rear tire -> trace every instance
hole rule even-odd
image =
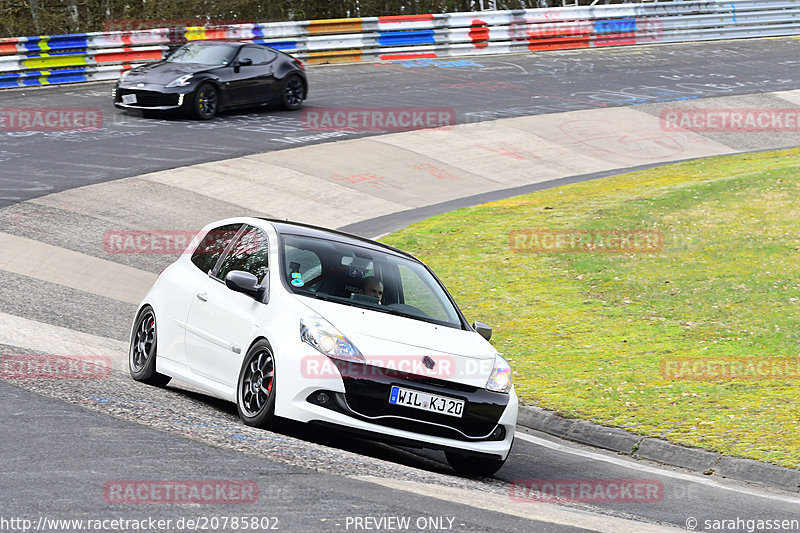
[[[282,106],[288,110],[294,110],[299,109],[302,105],[305,94],[305,89],[301,78],[295,74],[290,74],[285,78],[281,84],[281,90]]]
[[[489,457],[468,456],[454,452],[446,451],[445,453],[447,460],[450,465],[459,475],[489,477],[496,473],[505,464],[505,459]]]
[[[246,425],[265,428],[274,419],[276,374],[275,369],[275,359],[268,341],[259,340],[248,351],[241,368],[237,386],[237,409],[240,417]]]
[[[219,94],[215,86],[210,83],[204,83],[198,87],[194,95],[193,104],[193,114],[198,118],[202,120],[209,120],[215,116],[219,109]]]
[[[169,383],[171,377],[156,372],[157,336],[157,326],[153,309],[149,306],[145,306],[140,312],[136,320],[134,329],[132,333],[129,354],[129,370],[133,379],[153,386],[162,387]]]

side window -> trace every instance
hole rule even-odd
[[[239,60],[247,58],[251,59],[253,65],[264,64],[268,62],[267,57],[266,50],[250,46],[247,46],[242,49],[239,54],[238,58]]]
[[[223,226],[210,230],[204,237],[193,253],[191,259],[192,263],[205,273],[209,273],[214,267],[227,246],[235,236],[243,224],[238,223]]]
[[[318,277],[322,272],[322,264],[318,255],[312,251],[300,248],[296,248],[287,244],[284,251],[285,261],[285,272],[288,277],[287,281],[294,287],[302,288],[308,282]]]
[[[248,225],[245,230],[234,243],[228,255],[224,258],[216,277],[224,281],[228,273],[235,270],[247,272],[256,276],[260,283],[267,274],[269,266],[268,260],[269,246],[267,235],[261,230]]]

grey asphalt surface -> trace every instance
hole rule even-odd
[[[659,498],[641,503],[620,502],[602,503],[561,502],[565,506],[592,513],[683,527],[687,519],[800,520],[797,495],[718,478],[709,486],[708,477],[573,444],[563,451],[557,438],[525,431],[556,449],[517,438],[507,464],[491,479],[456,477],[447,467],[442,453],[391,446],[287,421],[269,432],[244,426],[237,418],[235,406],[178,386],[160,390],[133,381],[126,373],[114,372],[106,378],[93,380],[0,380],[4,408],[0,414],[0,449],[4,450],[0,478],[3,516],[70,518],[134,518],[144,514],[166,519],[190,515],[223,516],[233,514],[279,516],[286,531],[347,531],[346,516],[455,516],[458,521],[454,531],[570,531],[574,528],[491,514],[471,507],[422,498],[345,478],[360,475],[446,487],[474,489],[510,500],[513,484],[551,480],[633,480],[657,483],[663,489]],[[123,480],[215,480],[249,480],[259,484],[259,501],[249,506],[212,505],[109,505],[102,490],[106,483]],[[0,356],[36,354],[0,344]]]
[[[300,531],[353,531],[356,517],[409,517],[414,525],[419,520],[437,519],[455,530],[464,531],[551,532],[579,532],[585,529],[552,525],[416,495],[214,446],[89,411],[0,382],[0,392],[4,405],[0,437],[3,459],[0,471],[0,491],[3,495],[0,518],[30,520],[34,528],[42,518],[49,526],[39,531],[78,531],[82,529],[58,521],[74,519],[91,520],[172,520],[172,526],[167,531],[193,530],[178,526],[180,518],[201,522],[203,518],[246,517],[270,525],[257,530]],[[228,503],[215,493],[218,503],[193,504],[189,503],[133,504],[117,503],[107,485],[129,480],[143,481],[242,481],[258,484],[257,497],[242,503]],[[137,529],[130,527],[107,528],[103,531],[131,531]],[[209,520],[209,531],[234,531],[233,527],[212,528]],[[47,427],[47,439],[42,439],[42,427]]]
[[[167,519],[193,515],[277,516],[284,531],[346,530],[342,521],[346,516],[455,516],[458,531],[571,531],[575,530],[417,496],[342,477],[354,473],[507,494],[508,484],[517,480],[574,479],[655,479],[665,487],[663,500],[645,504],[570,504],[586,511],[684,527],[687,518],[706,519],[800,519],[799,501],[781,492],[727,480],[709,486],[706,477],[668,468],[650,471],[638,467],[651,464],[571,444],[572,453],[557,449],[557,439],[536,436],[554,444],[554,449],[518,439],[507,464],[492,480],[464,479],[452,475],[440,454],[408,450],[288,424],[275,433],[248,429],[237,420],[233,406],[177,388],[158,390],[135,383],[122,373],[97,381],[0,381],[4,407],[0,412],[0,517],[99,518],[157,516]],[[702,97],[753,93],[800,88],[796,39],[782,39],[607,50],[590,50],[446,61],[322,67],[309,69],[312,90],[311,107],[453,106],[459,123],[604,106],[636,105]],[[0,131],[0,207],[59,190],[178,166],[355,136],[323,138],[302,128],[299,113],[266,111],[226,114],[206,124],[173,119],[147,119],[115,111],[110,104],[109,83],[0,92],[0,107],[85,107],[101,109],[105,117],[102,131],[49,134]],[[245,506],[111,505],[103,497],[103,484],[119,479],[234,479],[258,482],[259,502]],[[103,302],[99,312],[75,294],[55,286],[60,304],[17,296],[40,282],[3,273],[0,296],[5,311],[61,325],[104,317],[89,328],[92,333],[124,339],[129,311],[117,302]],[[412,220],[410,212],[382,224],[386,232]],[[17,348],[0,346],[0,354],[20,354]],[[420,217],[454,207],[442,204]]]
[[[800,40],[783,39],[713,42],[696,44],[541,52],[532,54],[312,67],[308,71],[310,95],[304,110],[373,107],[452,108],[458,124],[518,116],[614,106],[624,106],[794,89],[800,88]],[[56,108],[97,110],[102,116],[102,128],[94,131],[64,131],[40,132],[0,130],[0,206],[74,187],[186,165],[311,144],[375,134],[380,132],[312,131],[302,124],[302,111],[261,110],[229,113],[204,123],[176,118],[142,118],[138,113],[115,110],[111,101],[112,82],[0,91],[0,108]]]

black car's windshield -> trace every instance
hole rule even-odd
[[[167,62],[180,63],[191,63],[212,66],[219,65],[223,66],[229,64],[236,50],[236,47],[224,45],[214,45],[186,44],[177,50],[166,59]]]
[[[458,312],[443,288],[427,268],[415,261],[393,254],[335,241],[304,236],[285,235],[281,247],[283,275],[295,294],[356,306],[414,319],[457,328],[462,327]]]

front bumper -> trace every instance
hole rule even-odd
[[[392,427],[420,433],[467,441],[503,440],[505,431],[498,423],[510,400],[509,394],[491,392],[485,389],[439,379],[425,378],[404,372],[367,365],[357,370],[351,365],[337,361],[337,367],[342,375],[346,393],[336,395],[336,400],[331,407],[351,416],[383,426]],[[388,403],[392,386],[434,394],[465,401],[465,407],[461,418]]]
[[[113,89],[112,95],[115,107],[122,109],[132,109],[162,111],[179,110],[187,107],[190,99],[188,92],[180,92],[176,91],[165,92],[148,87],[144,88],[130,87],[122,87],[118,86]],[[135,103],[125,103],[123,97],[130,95],[136,96]]]
[[[368,371],[361,370],[355,376],[348,372],[349,364],[337,364],[341,377],[342,387],[331,387],[331,381],[302,389],[293,399],[290,418],[326,426],[337,426],[344,430],[367,435],[373,439],[426,448],[455,451],[473,455],[491,455],[505,459],[513,441],[518,408],[517,398],[513,390],[508,394],[497,393],[481,388],[448,381],[426,378],[393,370],[367,366]],[[463,400],[466,404],[461,418],[388,403],[391,387],[396,386]]]

